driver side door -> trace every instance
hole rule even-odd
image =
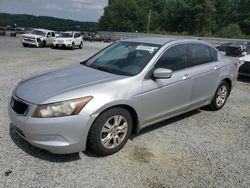
[[[152,78],[144,79],[142,85],[143,85],[142,104],[142,108],[143,120],[142,124],[145,128],[148,124],[149,125],[160,121],[175,114],[182,112],[188,109],[190,104],[191,98],[192,83],[191,82],[191,71],[188,64],[187,45],[185,44],[180,44],[169,47],[154,66],[154,70],[158,68],[163,68],[172,70],[173,72],[171,77],[166,79],[158,79]]]

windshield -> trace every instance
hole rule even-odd
[[[73,33],[67,33],[69,32],[65,33],[67,32],[61,34],[63,35],[60,37],[67,38],[72,38],[73,37]]]
[[[132,76],[136,75],[142,71],[143,69],[148,63],[156,53],[159,50],[160,46],[158,45],[153,44],[149,44],[130,42],[119,42],[110,46],[104,50],[100,52],[88,60],[85,64],[87,66],[108,72],[115,74],[123,75],[128,76]]]
[[[32,34],[36,35],[45,36],[47,34],[45,32],[37,30],[32,30],[31,33]]]

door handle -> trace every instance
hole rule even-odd
[[[189,79],[190,78],[189,74],[185,74],[182,79],[185,80]]]
[[[215,65],[214,68],[216,70],[220,67],[217,65]]]

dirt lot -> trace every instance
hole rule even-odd
[[[129,141],[121,151],[111,156],[101,158],[89,152],[66,155],[53,155],[46,151],[33,147],[23,140],[9,128],[10,123],[7,113],[7,105],[13,88],[21,79],[33,73],[67,65],[85,59],[108,44],[101,43],[85,43],[83,50],[53,50],[49,48],[38,49],[34,48],[23,48],[18,38],[0,37],[0,44],[0,170],[0,187],[144,187],[148,188],[179,187],[250,187],[250,79],[241,79],[232,93],[227,103],[223,109],[217,112],[213,112],[205,110],[197,110],[170,120],[155,125],[143,131],[136,137]]]

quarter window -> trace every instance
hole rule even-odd
[[[200,65],[203,64],[210,62],[211,62],[211,58],[210,51],[209,47],[201,44],[191,44],[190,46],[189,44],[189,49],[191,61],[192,66]]]
[[[188,65],[187,58],[188,60],[187,51],[187,45],[185,44],[180,44],[182,45],[177,45],[172,47],[165,52],[156,64],[156,68],[164,68],[169,69],[173,71],[177,71],[188,67]]]

